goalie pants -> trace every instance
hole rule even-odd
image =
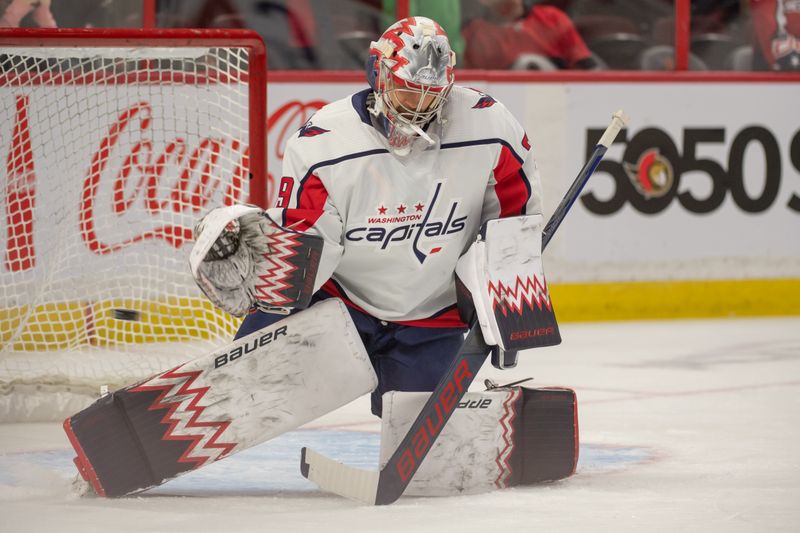
[[[378,377],[378,386],[371,396],[371,411],[380,418],[382,411],[382,394],[388,391],[428,392],[434,389],[463,344],[466,328],[427,328],[402,325],[383,321],[348,306],[348,309]],[[237,339],[281,320],[283,315],[265,313],[256,310],[247,315],[236,334]],[[319,290],[312,299],[312,303],[333,297]]]

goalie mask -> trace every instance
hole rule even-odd
[[[441,112],[454,81],[455,54],[451,50],[446,33],[435,21],[422,17],[411,17],[399,21],[388,28],[378,40],[371,43],[366,67],[367,79],[375,94],[374,104],[369,109],[376,127],[386,137],[393,152],[402,155],[409,153],[413,141],[420,136],[431,144],[435,143],[424,130],[433,120],[441,121]]]

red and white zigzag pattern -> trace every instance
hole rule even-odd
[[[495,311],[499,306],[503,315],[507,315],[509,310],[518,314],[523,314],[523,305],[533,310],[552,309],[546,282],[543,277],[541,281],[535,276],[523,279],[517,276],[513,285],[507,285],[500,281],[495,282],[489,281],[488,291],[492,301],[492,307]]]
[[[235,447],[236,443],[217,442],[230,424],[230,421],[200,421],[206,407],[199,404],[209,387],[191,388],[202,371],[179,372],[179,366],[130,389],[131,392],[162,391],[148,410],[169,409],[160,422],[170,425],[162,439],[166,440],[189,441],[189,446],[177,461],[187,463],[195,463],[195,469],[210,461],[216,461],[228,455]]]
[[[260,300],[276,306],[292,303],[292,299],[284,295],[282,291],[292,286],[287,280],[297,268],[290,259],[298,255],[296,249],[300,243],[296,239],[296,235],[288,232],[279,231],[267,236],[270,251],[262,256],[266,261],[266,272],[258,276],[262,283],[255,285],[256,297]]]
[[[514,433],[513,422],[516,417],[516,412],[517,400],[521,394],[521,389],[517,388],[512,390],[508,397],[504,403],[504,413],[500,420],[500,424],[503,429],[502,437],[504,446],[500,451],[495,461],[499,470],[499,474],[495,481],[496,488],[505,488],[512,473],[512,468],[509,462],[512,454],[514,441]]]

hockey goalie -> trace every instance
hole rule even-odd
[[[421,407],[459,353],[470,325],[477,324],[498,368],[514,367],[519,350],[561,342],[541,264],[542,220],[541,182],[526,132],[507,109],[488,94],[454,85],[455,56],[441,27],[429,18],[413,17],[394,23],[370,48],[366,72],[369,88],[321,108],[287,143],[275,206],[265,210],[249,206],[223,207],[210,212],[197,224],[189,265],[200,288],[215,305],[244,319],[231,346],[113,393],[65,421],[65,428],[78,454],[76,465],[98,494],[114,497],[137,492],[279,435],[371,391],[371,412],[383,418],[382,457],[393,452]],[[419,495],[471,492],[565,477],[573,472],[578,456],[574,393],[567,389],[540,390],[500,386],[452,398],[457,408],[409,490]],[[462,453],[468,441],[478,455]]]

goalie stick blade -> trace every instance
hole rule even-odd
[[[371,505],[375,503],[379,476],[378,472],[360,469],[348,466],[327,457],[309,448],[303,447],[301,453],[301,472],[303,476],[312,481],[325,491],[363,503]]]
[[[391,504],[401,496],[476,375],[491,350],[485,342],[479,325],[475,324],[471,328],[463,346],[420,412],[403,440],[382,469],[378,472],[351,467],[328,458],[308,448],[304,448],[301,461],[301,472],[323,490],[368,504],[382,505]]]

